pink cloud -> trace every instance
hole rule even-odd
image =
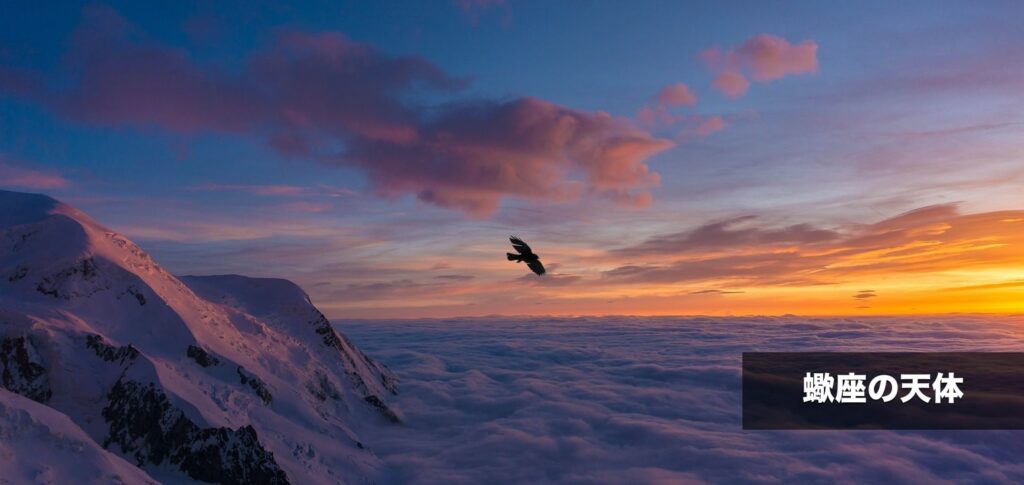
[[[35,189],[56,189],[68,187],[72,184],[69,181],[58,174],[15,165],[5,162],[3,157],[0,155],[0,186],[17,187]]]
[[[636,117],[640,124],[647,127],[652,127],[658,124],[662,117],[663,110],[659,110],[658,108],[642,107],[638,112]]]
[[[749,90],[750,83],[743,75],[736,71],[729,71],[720,72],[713,80],[712,86],[727,96],[735,98],[742,96]]]
[[[727,126],[724,120],[721,116],[710,116],[712,117],[703,118],[697,126],[696,131],[700,136],[708,136],[722,130]]]
[[[697,103],[697,97],[685,83],[677,83],[665,87],[657,93],[656,100],[659,105],[668,106],[691,106]]]
[[[670,126],[676,124],[687,117],[684,115],[678,115],[671,112],[663,105],[653,107],[648,106],[640,109],[637,114],[637,120],[643,126],[649,128],[653,128],[659,125]]]
[[[327,211],[333,208],[333,204],[327,203],[308,202],[300,201],[294,201],[292,202],[288,202],[282,205],[282,207],[289,211],[307,213],[319,213]]]
[[[781,37],[768,34],[760,34],[746,40],[736,48],[725,51],[717,47],[710,48],[700,53],[699,57],[716,75],[712,85],[727,96],[736,97],[744,95],[749,87],[748,75],[755,81],[768,82],[790,75],[812,73],[818,71],[817,46],[816,42],[809,40],[794,44]]]
[[[650,128],[660,125],[673,125],[686,117],[671,113],[670,108],[684,106],[692,106],[696,104],[698,98],[685,83],[675,83],[664,87],[653,97],[654,105],[641,108],[638,112],[636,117],[642,126]]]
[[[719,115],[706,116],[698,114],[672,113],[663,106],[659,106],[655,108],[647,107],[640,110],[636,116],[641,125],[651,128],[676,126],[681,127],[674,139],[681,142],[693,137],[705,137],[727,128],[726,119]]]
[[[657,174],[650,172],[644,160],[672,145],[669,141],[655,138],[623,119],[606,114],[581,112],[535,98],[524,98],[505,102],[481,102],[465,104],[422,126],[421,139],[416,143],[396,144],[373,142],[353,144],[348,155],[367,171],[379,190],[386,194],[414,192],[423,201],[480,215],[492,212],[504,194],[534,199],[565,200],[577,197],[583,191],[604,195],[617,202],[631,205],[642,204],[648,195],[641,189],[660,183]],[[583,180],[576,182],[567,177],[569,173],[581,174]]]
[[[817,44],[812,41],[804,41],[795,45],[789,43],[786,39],[768,34],[761,34],[745,41],[734,52],[740,63],[749,67],[755,80],[762,81],[769,81],[793,74],[814,73],[818,68],[817,56]]]
[[[416,93],[453,94],[467,84],[419,57],[395,57],[338,33],[281,32],[267,46],[252,53],[238,66],[228,67],[194,60],[188,51],[165,46],[137,32],[109,8],[89,8],[88,20],[74,35],[73,48],[66,54],[68,87],[31,97],[72,119],[86,123],[119,127],[152,128],[186,134],[206,132],[235,134],[259,138],[281,155],[363,170],[378,194],[394,197],[410,194],[424,202],[481,216],[493,212],[505,197],[545,200],[568,200],[584,196],[601,196],[616,203],[636,205],[650,200],[645,190],[659,181],[645,160],[673,143],[653,136],[626,119],[599,112],[579,111],[538,99],[456,101],[440,106],[425,106],[413,100]]]
[[[689,114],[671,108],[694,106],[697,102],[697,97],[685,83],[676,83],[664,87],[654,97],[655,105],[642,107],[637,113],[636,118],[640,125],[650,129],[678,126],[682,126],[675,136],[676,141],[683,141],[694,136],[705,137],[725,128],[726,124],[724,119],[720,116],[705,116],[698,114]],[[745,79],[740,76],[740,81],[746,83]]]
[[[234,184],[206,184],[197,186],[191,188],[191,190],[206,191],[229,191],[242,192],[266,196],[293,196],[306,194],[308,192],[305,187],[286,185],[256,185]]]
[[[313,199],[325,199],[345,197],[358,197],[359,193],[350,189],[325,185],[304,186],[286,185],[234,184],[203,184],[190,187],[188,190],[208,192],[233,192],[248,195],[294,199],[298,198]],[[306,212],[316,212],[307,209],[313,206],[307,206]]]
[[[76,84],[58,99],[57,108],[76,120],[109,125],[152,125],[182,134],[209,131],[247,133],[269,128],[275,140],[291,139],[289,147],[315,148],[315,134],[334,136],[350,134],[399,142],[415,138],[418,113],[400,100],[398,94],[416,88],[452,91],[464,86],[464,81],[449,77],[434,65],[416,57],[389,57],[367,44],[356,42],[338,33],[280,32],[270,45],[248,57],[241,72],[195,63],[187,51],[152,42],[140,41],[109,27],[112,11],[89,14],[87,18],[101,18],[79,28],[68,61],[79,74]]]

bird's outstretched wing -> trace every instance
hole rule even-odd
[[[528,261],[528,266],[535,274],[539,275],[543,275],[545,272],[545,268],[539,260]]]
[[[525,255],[532,254],[531,248],[524,242],[516,236],[511,236],[510,241],[514,249],[521,254]]]

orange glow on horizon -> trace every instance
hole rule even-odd
[[[473,252],[469,272],[480,275],[462,284],[411,291],[399,301],[389,295],[346,302],[318,301],[332,316],[377,318],[492,315],[783,315],[901,315],[955,313],[1024,313],[1024,211],[1007,211],[962,215],[950,206],[929,207],[877,223],[855,227],[823,241],[798,244],[788,241],[766,242],[739,240],[725,229],[710,248],[694,244],[687,233],[619,250],[603,251],[571,246],[546,247],[542,256],[552,263],[549,275],[537,278],[493,259],[485,247]],[[785,240],[776,229],[738,227],[734,231],[757,235],[757,230]]]

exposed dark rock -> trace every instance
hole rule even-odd
[[[388,372],[380,372],[380,379],[382,386],[394,395],[398,395],[398,387],[397,389],[398,380],[391,374],[389,369]],[[383,369],[387,369],[387,366],[367,356],[366,359],[372,362],[375,367],[379,367]]]
[[[385,418],[394,423],[400,423],[401,420],[381,399],[374,395],[364,396],[365,401],[376,408]]]
[[[336,400],[340,399],[341,395],[325,374],[318,370],[315,373],[314,381],[307,383],[307,389],[320,401],[325,401],[329,398]]]
[[[101,335],[91,334],[86,337],[86,346],[94,351],[97,356],[108,362],[113,362],[117,361],[121,364],[129,363],[135,360],[139,355],[139,351],[130,344],[126,346],[114,346],[106,343]]]
[[[108,405],[102,410],[102,415],[110,425],[110,431],[103,444],[105,448],[117,443],[123,453],[134,458],[138,465],[152,464],[158,466],[166,462],[177,466],[192,479],[229,485],[256,484],[288,484],[288,478],[275,460],[272,452],[267,451],[260,443],[255,429],[248,425],[235,430],[226,427],[200,428],[168,400],[165,394],[151,383],[147,385],[119,379],[108,394]]]
[[[44,284],[44,282],[40,282],[35,289],[40,293],[56,298],[60,297],[60,293],[56,289],[51,286]]]
[[[237,366],[236,371],[242,384],[250,387],[260,398],[266,406],[272,402],[273,397],[267,386],[259,377],[245,369],[243,366]],[[218,366],[222,363],[217,357],[200,347],[193,345],[189,345],[187,352],[187,356],[191,358],[204,368],[214,366]]]
[[[133,295],[141,306],[144,306],[146,303],[146,299],[144,295],[141,291],[134,287],[130,286],[127,291],[127,293]]]
[[[340,341],[340,337],[334,328],[331,326],[329,321],[321,314],[318,319],[310,322],[314,327],[315,331],[318,335],[321,335],[323,343],[329,347],[341,349]]]
[[[193,345],[189,345],[187,352],[187,356],[191,358],[201,366],[204,367],[216,366],[220,364],[220,360],[216,357],[200,347]]]
[[[15,393],[22,395],[38,402],[45,403],[53,395],[49,383],[49,378],[41,361],[31,342],[26,337],[9,337],[0,341],[0,380],[5,388]]]
[[[297,445],[292,452],[293,456],[300,457],[304,457],[307,459],[313,459],[316,455],[315,451],[311,445],[307,444],[308,445]]]
[[[17,252],[21,250],[21,249],[28,240],[30,238],[37,232],[35,231],[31,231],[24,233],[20,234],[20,238],[15,243],[12,247],[12,251]]]
[[[324,344],[337,350],[339,355],[346,362],[347,375],[351,380],[356,391],[363,395],[364,400],[372,405],[390,421],[398,422],[398,418],[382,399],[371,391],[359,373],[355,371],[358,367],[353,354],[360,359],[367,368],[378,372],[382,386],[393,394],[397,394],[397,380],[384,370],[383,366],[358,351],[351,342],[334,328],[323,314],[318,312],[318,318],[310,322],[317,334],[321,336]]]
[[[265,383],[258,377],[245,369],[241,366],[238,366],[236,370],[242,384],[247,385],[254,390],[261,399],[265,405],[269,405],[272,401],[273,398]]]
[[[94,257],[89,257],[80,260],[74,265],[59,272],[43,278],[37,285],[36,290],[41,293],[56,298],[69,299],[74,296],[78,296],[77,292],[69,292],[64,287],[72,280],[79,277],[86,281],[94,280],[98,274],[98,269]],[[86,290],[89,294],[105,289],[109,289],[110,282],[102,283]]]
[[[8,279],[9,282],[14,282],[24,278],[28,272],[28,268],[19,264],[9,276]]]
[[[265,450],[259,442],[256,430],[251,426],[244,426],[235,431],[225,427],[201,429],[194,437],[192,449],[185,454],[179,466],[193,478],[202,481],[225,484],[288,484],[287,476],[275,461],[272,453]]]

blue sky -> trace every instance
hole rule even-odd
[[[616,250],[734,220],[745,229],[768,231],[804,224],[850,236],[881,221],[934,204],[956,206],[957,217],[1021,209],[1024,60],[1017,49],[1024,37],[1016,3],[914,2],[809,3],[550,2],[461,0],[453,2],[219,2],[10,4],[0,23],[0,185],[13,190],[43,191],[74,204],[138,241],[174,272],[238,272],[296,279],[334,316],[434,315],[496,313],[664,313],[780,311],[763,301],[798,275],[753,281],[743,272],[620,287],[615,269],[664,265],[666,260],[623,260]],[[518,233],[545,248],[555,271],[542,285],[499,260],[507,233]],[[906,295],[885,309],[893,311],[958,262],[885,278]],[[840,313],[850,311],[849,288],[872,283],[846,276],[813,283],[835,291],[814,296]],[[977,280],[1006,278],[1017,265],[996,257],[986,266],[960,268]],[[527,311],[501,294],[509,285],[522,285],[521,298],[543,299],[545,307]],[[660,90],[682,83],[691,98],[669,104],[658,98]],[[728,73],[744,78],[750,88],[732,93],[715,82]],[[690,294],[708,289],[745,291],[731,302],[718,295],[696,301]],[[659,256],[673,262],[712,258],[675,252]],[[781,248],[763,244],[735,250],[776,255]],[[1001,225],[985,238],[1006,236]],[[442,255],[423,252],[436,247],[450,248]]]

